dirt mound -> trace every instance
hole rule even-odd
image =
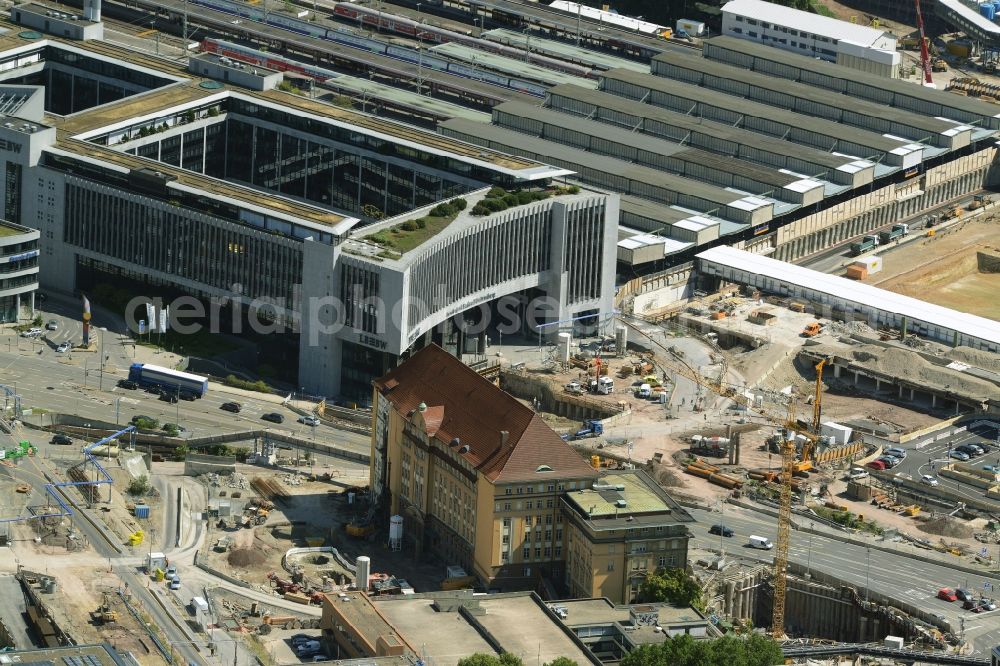
[[[946,353],[946,356],[950,359],[968,364],[982,369],[1000,372],[1000,354],[979,350],[964,346],[958,346]]]
[[[234,550],[229,553],[227,560],[230,565],[234,567],[246,568],[263,564],[266,559],[266,555],[258,549],[244,548],[240,548]]]
[[[957,519],[951,517],[943,516],[944,517],[934,518],[918,523],[918,529],[927,533],[942,536],[954,538],[972,538],[974,530],[963,522]]]
[[[918,385],[940,388],[948,388],[956,393],[985,398],[995,394],[996,386],[990,382],[967,375],[961,372],[932,364],[917,354],[904,349],[890,347],[886,348],[870,345],[863,345],[851,350],[850,356],[856,363],[888,375],[906,379]]]

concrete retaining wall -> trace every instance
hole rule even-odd
[[[978,270],[983,273],[1000,273],[1000,252],[993,250],[988,251],[981,251],[977,252],[977,260]]]
[[[539,400],[544,411],[579,420],[590,419],[605,419],[622,413],[616,405],[592,399],[588,397],[571,395],[567,393],[559,393],[561,389],[554,387],[542,379],[533,377],[518,371],[504,370],[501,374],[501,387],[510,394],[526,400]]]

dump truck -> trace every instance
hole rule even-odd
[[[804,328],[801,334],[802,337],[813,337],[818,334],[821,330],[821,325],[817,322],[811,322]]]
[[[883,231],[878,234],[880,242],[884,244],[888,242],[905,236],[909,230],[907,224],[901,224],[894,224],[889,231]]]
[[[992,198],[988,195],[984,194],[978,194],[974,196],[973,202],[969,205],[969,210],[975,210],[983,207],[988,204],[992,202]]]
[[[572,441],[591,437],[595,437],[603,434],[603,423],[599,420],[588,419],[583,421],[582,428],[575,433],[563,435],[562,437],[564,441]]]
[[[938,57],[933,59],[932,64],[932,68],[933,72],[947,72],[949,69],[947,62],[942,58]]]
[[[860,242],[851,243],[850,252],[852,256],[858,256],[873,249],[878,246],[879,242],[878,238],[873,235],[865,235]]]

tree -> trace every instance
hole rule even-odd
[[[656,573],[648,575],[640,587],[640,597],[646,602],[667,602],[675,605],[700,607],[701,603],[701,589],[697,582],[684,569],[676,568],[669,569],[659,569]]]
[[[567,657],[561,656],[548,663],[544,664],[544,666],[578,666],[577,662]]]
[[[144,495],[150,490],[150,486],[148,478],[146,475],[142,475],[131,480],[127,488],[129,494],[136,496]]]
[[[480,653],[475,653],[460,660],[457,666],[523,666],[522,660],[515,655],[505,652],[498,656],[490,654]]]
[[[784,662],[780,647],[770,638],[756,634],[744,639],[729,635],[713,640],[696,640],[686,634],[673,637],[661,644],[645,644],[626,655],[621,662],[621,666],[774,666]]]
[[[784,663],[784,658],[780,645],[770,638],[766,636],[758,634],[751,634],[744,642],[744,647],[746,651],[747,661],[748,666],[771,666]]]

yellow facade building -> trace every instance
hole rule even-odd
[[[590,493],[601,476],[533,411],[437,346],[431,345],[417,352],[403,364],[374,383],[371,488],[383,511],[403,518],[403,546],[418,557],[432,551],[448,565],[459,565],[489,588],[505,591],[536,588],[541,577],[558,584],[567,579],[566,563],[570,547],[569,498],[582,492]],[[600,529],[588,531],[584,521],[576,520],[574,543],[579,544],[595,534],[595,547],[606,547],[608,538],[618,537]],[[670,542],[684,534],[682,547],[671,548],[679,566],[686,564],[686,530],[680,528]],[[630,538],[621,530],[622,544]],[[621,604],[621,596],[611,598]]]

